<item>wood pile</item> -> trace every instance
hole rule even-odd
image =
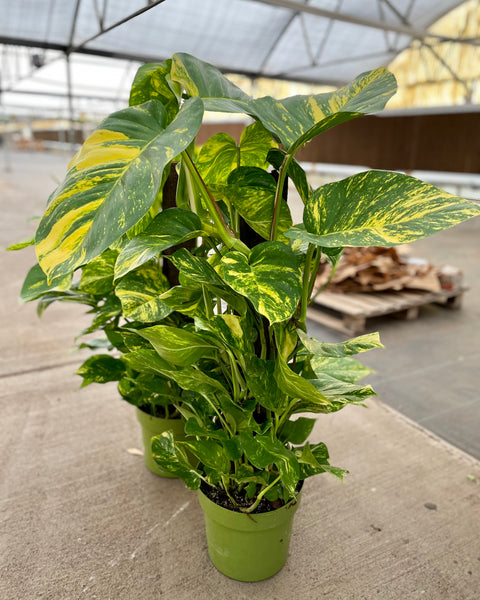
[[[446,285],[452,285],[450,276],[452,267],[447,267],[450,279],[446,282],[443,270],[433,266],[423,259],[410,258],[407,254],[400,254],[399,249],[377,247],[355,248],[345,248],[332,281],[328,286],[328,291],[341,293],[356,292],[378,292],[390,290],[397,291],[408,289],[436,292],[446,289]],[[315,287],[318,291],[327,284],[331,274],[331,266],[326,263],[320,266]],[[453,285],[460,285],[461,272],[457,269],[455,274],[457,279]]]

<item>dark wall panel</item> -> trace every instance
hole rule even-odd
[[[429,170],[480,173],[480,112],[426,115],[388,116],[379,117],[368,116],[345,123],[326,132],[310,143],[297,154],[297,158],[302,161],[361,165],[371,168],[408,170]],[[212,135],[219,131],[225,131],[238,141],[243,125],[236,123],[203,125],[196,142],[202,144]]]

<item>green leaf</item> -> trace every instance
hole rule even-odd
[[[88,139],[70,164],[65,181],[57,188],[39,225],[36,236],[37,254],[41,265],[49,279],[66,274],[99,255],[130,229],[147,213],[155,199],[165,166],[187,147],[194,138],[201,124],[203,109],[201,100],[193,99],[186,102],[174,121],[166,127],[166,114],[162,104],[154,100],[138,106],[131,107],[110,115]]]
[[[176,368],[160,357],[156,351],[154,350],[143,348],[139,348],[123,355],[122,356],[123,360],[127,363],[129,367],[136,371],[148,373],[159,373],[168,377],[170,371]]]
[[[269,239],[274,210],[276,187],[276,182],[273,176],[259,167],[240,167],[231,173],[228,179],[228,185],[225,190],[225,195],[227,199],[238,211],[251,228],[264,238]],[[282,201],[280,205],[278,230],[280,234],[292,227],[292,219],[289,208],[286,202]]]
[[[230,460],[226,455],[223,446],[212,439],[207,440],[188,440],[183,442],[182,446],[196,456],[204,466],[214,469],[218,474],[229,474],[231,466]]]
[[[131,89],[129,102],[130,106],[134,105],[138,105],[153,99],[159,100],[166,109],[167,117],[167,122],[170,123],[178,112],[179,108],[179,100],[181,97],[181,87],[170,80],[171,58],[161,63],[148,63],[141,66],[136,73]]]
[[[480,207],[474,203],[452,195],[413,177],[393,172],[383,171],[368,171],[319,188],[311,195],[304,212],[304,230],[299,225],[284,234],[288,237],[327,247],[353,246],[360,247],[374,245],[387,247],[410,242],[453,226],[480,213]]]
[[[292,180],[304,204],[308,201],[309,194],[311,193],[311,189],[307,179],[307,176],[304,170],[296,160],[292,158],[290,161],[287,172],[288,177]],[[271,149],[268,154],[267,159],[277,170],[279,170],[287,153],[279,149]]]
[[[163,276],[158,265],[144,265],[134,271],[127,274],[117,285],[115,289],[115,293],[120,300],[125,317],[144,323],[151,323],[161,320],[174,311],[160,300],[161,295],[169,288],[168,280]]]
[[[253,351],[253,342],[256,336],[256,331],[248,327],[246,319],[236,315],[224,314],[219,315],[214,315],[209,318],[198,318],[194,321],[197,329],[203,329],[209,331],[228,348],[234,348],[243,354]]]
[[[344,475],[348,473],[348,471],[329,465],[329,456],[327,448],[325,444],[321,443],[310,445],[307,443],[304,447],[295,449],[295,454],[298,460],[300,468],[300,477],[304,479],[324,472],[328,472],[343,481]]]
[[[33,245],[35,244],[35,236],[28,238],[20,242],[13,244],[6,248],[7,251],[15,251],[20,250]]]
[[[295,373],[287,364],[281,356],[278,356],[276,361],[275,376],[278,386],[281,390],[293,399],[297,399],[304,400],[315,407],[316,412],[329,412],[329,408],[331,404],[330,400],[308,380]]]
[[[172,58],[171,79],[182,86],[189,97],[199,97],[203,100],[206,110],[237,113],[248,113],[250,97],[225,77],[217,68],[186,53],[175,53]]]
[[[302,330],[297,330],[298,335],[307,350],[311,353],[318,356],[323,357],[340,358],[355,355],[372,349],[384,347],[380,340],[378,332],[371,333],[362,335],[345,342],[337,343],[330,343],[322,342],[314,338],[307,336]]]
[[[286,421],[279,432],[279,439],[283,442],[289,442],[296,445],[301,444],[307,439],[311,432],[316,421],[317,420],[310,418],[300,417],[295,420]]]
[[[300,472],[299,465],[294,453],[286,448],[279,440],[268,435],[259,435],[253,436],[247,431],[239,436],[242,448],[247,459],[256,467],[260,469],[265,469],[269,464],[273,463],[277,466],[282,482],[288,490],[290,496],[294,496],[300,476]]]
[[[119,252],[108,249],[98,257],[94,259],[89,263],[83,266],[82,270],[82,274],[79,286],[79,290],[93,295],[103,296],[113,290],[113,279],[115,262]]]
[[[109,295],[101,306],[94,308],[92,312],[96,313],[91,325],[82,332],[82,335],[93,332],[98,329],[108,325],[111,321],[119,317],[122,311],[121,303],[118,298],[112,295]]]
[[[167,431],[152,439],[152,449],[153,457],[158,464],[163,468],[174,475],[184,480],[189,489],[199,489],[201,482],[201,473],[190,464],[187,454],[183,451],[181,442],[176,442],[171,432]]]
[[[368,398],[376,394],[370,385],[364,386],[359,386],[347,381],[338,379],[326,373],[320,373],[316,379],[309,380],[323,395],[329,399],[332,404],[337,402],[344,403],[362,404]]]
[[[280,242],[267,242],[256,245],[252,250],[249,258],[238,252],[229,252],[223,257],[218,269],[221,276],[235,291],[249,299],[259,313],[265,316],[272,323],[283,321],[289,318],[294,314],[300,298],[302,286],[301,273],[298,258],[289,247]]]
[[[264,126],[279,139],[289,154],[293,155],[300,147],[320,133],[334,126],[364,114],[380,111],[396,90],[396,82],[394,76],[385,69],[381,68],[360,75],[348,85],[335,91],[311,96],[295,96],[277,101],[270,97],[260,98],[251,102],[250,106]]]
[[[277,146],[272,137],[271,133],[259,122],[255,122],[244,129],[241,135],[240,142],[240,162],[238,166],[244,166],[257,167],[263,169],[267,167],[269,152]]]
[[[358,361],[352,358],[342,357],[343,358],[323,357],[317,355],[312,357],[310,361],[313,369],[318,377],[322,374],[326,374],[342,381],[354,383],[373,372],[371,369],[363,365]]]
[[[249,390],[257,402],[268,410],[277,411],[282,410],[286,405],[286,399],[285,395],[279,388],[276,380],[275,365],[275,361],[261,359],[253,354],[247,354],[244,359],[245,361],[245,375]]]
[[[261,168],[265,168],[267,154],[274,144],[271,134],[259,123],[253,123],[243,130],[238,147],[232,136],[222,132],[215,134],[207,140],[200,150],[196,163],[197,168],[205,183],[209,186],[226,185],[228,177],[232,171],[241,166],[247,166]]]
[[[215,270],[206,259],[192,255],[187,249],[181,248],[167,258],[174,264],[180,273],[196,284],[206,284],[218,286],[223,286],[223,281],[217,274]]]
[[[102,384],[114,381],[118,381],[125,375],[125,366],[122,360],[113,357],[107,354],[102,354],[89,357],[79,368],[76,373],[83,378],[82,388],[92,383],[97,383]]]
[[[162,251],[204,234],[199,217],[190,210],[174,207],[162,211],[143,232],[129,242],[119,255],[115,268],[115,279],[120,277],[151,259],[159,255]]]
[[[137,331],[138,335],[148,340],[162,358],[175,365],[182,366],[192,365],[202,358],[215,358],[217,354],[217,349],[207,337],[199,333],[195,333],[178,328],[162,325],[158,325]]]
[[[205,302],[201,286],[192,286],[182,285],[171,288],[162,294],[159,299],[173,311],[176,311],[192,317],[205,315]]]
[[[46,275],[39,264],[35,264],[29,271],[24,281],[20,294],[20,300],[23,302],[28,302],[39,298],[48,292],[59,291],[64,291],[70,288],[72,281],[72,272],[55,278],[49,283]]]

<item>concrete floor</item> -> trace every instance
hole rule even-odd
[[[295,523],[290,555],[285,569],[271,580],[247,585],[227,579],[211,566],[206,550],[201,512],[195,496],[180,481],[160,479],[143,468],[142,459],[126,450],[141,446],[141,437],[132,408],[118,398],[115,386],[94,386],[78,391],[79,379],[72,375],[83,356],[70,353],[74,335],[82,328],[82,308],[67,305],[49,308],[39,321],[33,305],[19,306],[16,300],[23,277],[34,258],[30,248],[19,253],[0,252],[0,328],[3,342],[0,352],[1,465],[0,470],[0,598],[8,600],[52,599],[147,600],[173,596],[176,600],[222,598],[248,599],[327,598],[331,600],[416,600],[477,600],[480,596],[480,472],[478,435],[480,408],[475,376],[480,347],[478,220],[415,244],[415,253],[439,264],[447,262],[462,267],[469,290],[459,312],[428,306],[417,321],[407,322],[384,318],[370,324],[381,333],[386,349],[373,352],[363,360],[379,372],[370,378],[381,399],[369,401],[369,408],[350,407],[334,415],[322,416],[313,431],[312,440],[326,442],[334,464],[350,470],[344,485],[326,475],[308,480]],[[0,189],[3,219],[0,224],[0,246],[6,246],[33,233],[34,225],[26,218],[42,212],[48,193],[63,173],[67,160],[58,156],[21,154],[12,157],[12,171],[0,173]],[[312,325],[311,333],[328,341],[344,339],[343,335]]]

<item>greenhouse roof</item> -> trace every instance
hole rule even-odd
[[[342,85],[363,71],[386,65],[414,40],[434,46],[453,40],[446,36],[429,32],[428,28],[443,15],[463,2],[452,0],[204,0],[0,0],[0,44],[4,44],[1,91],[27,91],[22,81],[36,76],[36,71],[65,56],[71,57],[72,65],[78,55],[91,55],[140,62],[160,61],[179,51],[187,52],[214,64],[225,72],[330,85]],[[5,49],[21,46],[29,48],[27,72],[12,76],[13,65],[8,66]],[[122,83],[118,79],[106,96],[117,96]],[[56,93],[38,76],[37,90],[50,89],[51,96]],[[479,44],[476,38],[456,40],[465,43]],[[83,60],[87,81],[89,63]],[[79,81],[80,75],[74,75],[73,87]],[[93,97],[97,94],[90,89],[89,94]],[[64,89],[56,91],[64,96]]]

